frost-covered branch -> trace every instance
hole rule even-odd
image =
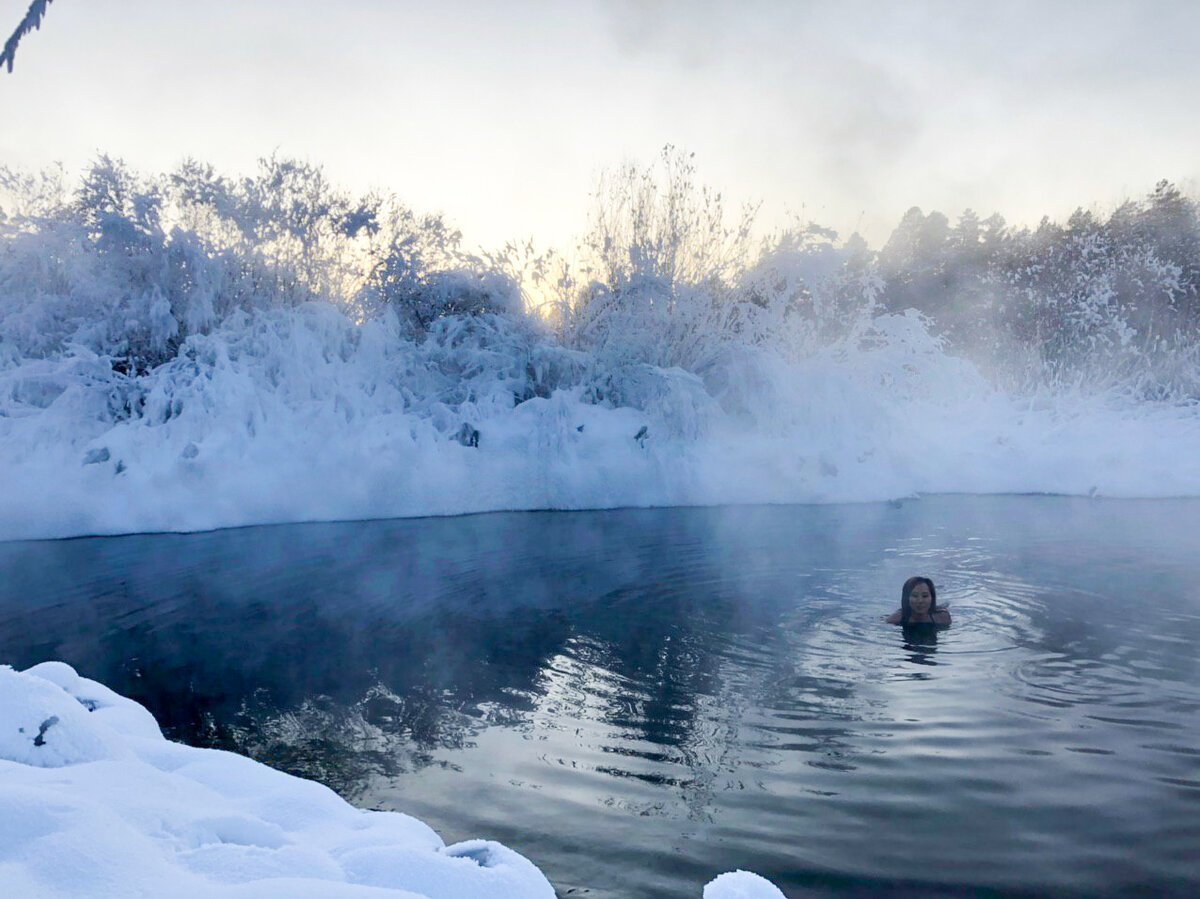
[[[6,66],[8,72],[12,72],[16,49],[22,38],[32,30],[39,29],[47,7],[54,0],[33,0],[25,16],[16,29],[6,42],[3,49],[0,53],[0,65]]]

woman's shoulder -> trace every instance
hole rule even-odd
[[[886,622],[890,624],[901,624],[903,614],[902,610],[898,610],[886,617]]]
[[[939,608],[933,612],[931,617],[938,623],[949,623],[951,619],[949,608]]]

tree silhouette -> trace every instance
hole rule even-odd
[[[0,53],[0,65],[5,65],[8,72],[12,72],[16,48],[22,38],[32,30],[39,29],[47,7],[54,0],[33,0],[25,16],[5,44],[3,49]]]

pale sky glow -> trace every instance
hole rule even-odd
[[[444,211],[474,245],[534,236],[541,244],[565,245],[582,230],[598,172],[627,160],[649,163],[666,142],[694,152],[701,180],[721,190],[733,204],[760,201],[768,225],[797,212],[847,234],[857,227],[877,245],[912,204],[956,216],[965,207],[1032,224],[1044,213],[1062,217],[1077,205],[1108,208],[1166,178],[1193,189],[1200,174],[1200,122],[1192,113],[1200,87],[1200,3],[889,3],[633,0],[409,3],[383,0],[239,0],[56,0],[40,30],[23,39],[13,75],[0,74],[0,164],[35,168],[58,159],[74,169],[103,151],[145,170],[162,172],[190,154],[234,174],[274,151],[322,164],[333,181],[353,190],[386,188],[419,211]],[[6,38],[28,7],[27,0],[0,0],[0,30]]]

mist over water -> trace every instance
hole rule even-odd
[[[564,894],[690,896],[717,872],[738,867],[759,871],[790,894],[1118,894],[1193,895],[1200,881],[1194,855],[1197,838],[1200,600],[1194,578],[1200,508],[1194,500],[1126,501],[1040,497],[930,497],[886,504],[513,514],[0,545],[0,652],[17,667],[56,657],[146,704],[174,738],[237,750],[332,786],[357,805],[403,810],[433,824],[446,838],[491,835],[531,857]],[[905,577],[917,572],[931,575],[956,618],[949,630],[907,632],[883,624]]]

